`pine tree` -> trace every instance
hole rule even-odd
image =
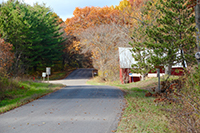
[[[61,57],[63,48],[61,44],[64,40],[61,36],[64,33],[59,33],[60,28],[57,17],[53,16],[53,12],[48,8],[43,5],[36,4],[32,6],[16,1],[10,0],[6,3],[2,3],[0,9],[1,16],[0,17],[0,32],[5,40],[13,45],[13,50],[15,53],[15,71],[21,69],[28,70],[32,70],[36,71],[38,67],[54,66],[55,61],[59,61],[63,59]]]
[[[57,16],[53,16],[53,12],[49,12],[49,9],[45,7],[38,5],[34,5],[34,10],[30,10],[30,14],[36,14],[28,21],[31,26],[26,36],[27,42],[28,42],[32,45],[28,49],[26,55],[27,53],[27,60],[29,63],[30,67],[33,67],[36,72],[37,67],[42,67],[55,65],[54,64],[55,61],[61,61],[62,52],[63,48],[60,44],[64,41],[62,37],[60,36],[64,33],[59,33],[60,27],[58,22],[57,21]],[[31,15],[27,16],[30,17],[30,16]],[[28,20],[28,19],[29,18],[25,19]],[[35,21],[30,21],[33,20]]]
[[[155,8],[156,7],[151,6],[153,2],[154,3],[157,3],[157,0],[153,0],[150,2],[146,2],[144,8],[143,6],[140,10],[140,20],[139,20],[134,28],[134,30],[132,35],[132,39],[133,41],[129,44],[134,48],[130,51],[133,53],[132,55],[135,60],[137,63],[132,65],[133,69],[132,70],[133,73],[139,73],[142,75],[142,79],[145,80],[145,78],[148,74],[150,71],[154,69],[154,67],[151,62],[149,62],[152,50],[147,48],[145,44],[143,43],[146,41],[148,41],[148,37],[145,32],[147,27],[150,27],[154,22],[155,24],[155,20],[158,18],[159,14]]]
[[[151,41],[148,41],[145,43],[147,47],[153,50],[152,54],[151,55],[151,62],[156,65],[167,65],[169,70],[168,72],[169,76],[171,73],[171,69],[172,65],[177,65],[175,64],[181,63],[183,67],[186,67],[185,61],[188,64],[195,60],[194,59],[195,37],[194,38],[195,30],[195,24],[194,26],[195,19],[192,10],[187,8],[188,1],[186,0],[172,0],[166,1],[160,0],[160,4],[156,5],[157,10],[163,15],[158,19],[157,20],[157,24],[152,27],[154,28],[147,28],[146,32]]]
[[[131,50],[132,54],[133,57],[137,63],[136,64],[132,64],[132,69],[133,67],[132,72],[135,73],[140,73],[142,75],[142,79],[145,80],[145,78],[149,72],[153,67],[152,67],[151,63],[148,62],[148,61],[150,57],[150,52],[152,51],[149,51],[146,47],[144,43],[144,40],[145,42],[147,38],[146,37],[144,30],[147,25],[145,24],[138,24],[138,28],[135,28],[133,32],[135,33],[132,36],[133,42],[130,43],[130,45],[134,48]]]

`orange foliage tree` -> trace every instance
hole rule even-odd
[[[109,24],[101,24],[103,25],[88,28],[82,32],[81,33],[80,37],[81,41],[82,49],[83,52],[91,52],[92,54],[93,66],[97,69],[99,70],[99,76],[104,79],[107,80],[117,80],[119,76],[118,74],[119,68],[119,61],[118,63],[119,56],[118,51],[118,47],[127,47],[129,42],[131,41],[130,37],[126,34],[124,33],[127,31],[123,31],[123,28],[117,24],[113,23]]]
[[[70,18],[69,18],[65,21],[66,25],[67,25],[65,30],[67,34],[74,34],[72,35],[78,34],[85,29],[89,27],[95,26],[103,24],[108,24],[112,22],[116,22],[118,20],[118,16],[119,12],[118,11],[111,8],[111,7],[106,6],[102,8],[98,7],[89,7],[81,8],[77,7],[74,11],[73,13],[74,17]]]
[[[98,26],[99,25],[104,24],[108,24],[112,22],[116,22],[118,21],[118,17],[119,11],[113,9],[110,7],[106,6],[102,8],[98,7],[89,7],[81,8],[77,7],[74,11],[73,13],[74,17],[70,18],[68,18],[65,22],[66,26],[65,31],[67,34],[67,35],[76,36],[76,37],[81,34],[79,33],[86,29],[90,27]],[[79,41],[80,41],[77,37],[75,41],[74,39],[74,43],[73,46],[76,47],[77,50],[79,50]]]
[[[2,39],[0,37],[0,68],[4,68],[7,69],[12,65],[13,57],[14,59],[14,54],[11,52],[12,48],[12,44],[8,43],[7,43]]]
[[[141,7],[145,6],[146,2],[150,0],[123,0],[121,1],[120,1],[119,5],[118,5],[114,7],[114,5],[113,8],[115,8],[115,9],[120,11],[119,17],[124,21],[130,30],[131,33],[132,31],[131,29],[135,26],[137,26],[139,20],[140,23],[141,21],[142,23],[143,19],[141,15],[141,11],[143,8]]]
[[[71,51],[70,52],[70,53],[74,53],[77,54],[77,53],[81,54],[81,46],[82,48],[80,41],[80,33],[84,31],[85,29],[90,28],[94,28],[95,26],[99,26],[103,24],[109,24],[113,22],[117,23],[118,21],[119,11],[107,6],[106,6],[102,8],[98,7],[91,7],[79,8],[77,7],[74,11],[73,15],[75,16],[71,18],[68,18],[65,22],[66,26],[65,31],[68,37],[68,42],[72,44],[65,50]],[[90,53],[84,53],[85,56]]]
[[[110,7],[106,6],[102,8],[98,7],[91,7],[79,8],[77,7],[73,13],[74,17],[70,18],[65,21],[66,26],[65,31],[72,39],[69,38],[68,42],[71,40],[72,45],[71,45],[70,49],[74,49],[76,51],[81,51],[85,53],[85,51],[90,51],[92,54],[93,64],[97,68],[103,71],[109,70],[107,68],[105,70],[99,67],[106,67],[104,66],[110,63],[107,62],[113,62],[112,63],[117,61],[114,59],[117,59],[118,47],[123,46],[129,46],[130,39],[132,35],[133,28],[137,26],[138,21],[142,21],[140,7],[144,6],[146,0],[122,0],[117,7],[112,6]],[[103,47],[107,49],[101,50],[99,49]],[[106,29],[110,29],[112,31],[106,31]],[[116,53],[111,56],[110,53]],[[124,43],[122,40],[126,38]],[[108,40],[113,38],[115,40]],[[106,58],[108,57],[114,57],[112,58]],[[99,64],[97,63],[102,62]]]

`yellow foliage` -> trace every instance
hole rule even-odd
[[[129,1],[127,0],[124,0],[120,1],[120,2],[118,6],[115,6],[115,9],[122,11],[125,10],[123,9],[128,7],[131,8],[131,5]]]

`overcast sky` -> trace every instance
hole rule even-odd
[[[76,7],[80,7],[82,8],[88,6],[94,6],[103,7],[107,5],[108,6],[114,5],[118,5],[121,0],[21,0],[19,1],[23,1],[28,4],[32,5],[34,3],[38,2],[40,4],[45,3],[47,7],[51,7],[52,10],[61,18],[62,18],[64,22],[67,18],[71,18],[73,16],[73,12],[75,8]],[[7,0],[0,0],[0,3],[2,3],[2,1],[6,2]]]

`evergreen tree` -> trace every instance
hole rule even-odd
[[[9,0],[7,3],[2,3],[0,9],[1,16],[0,17],[0,31],[4,39],[9,42],[13,44],[13,50],[15,53],[16,60],[15,63],[15,70],[22,68],[26,70],[34,69],[36,71],[38,66],[39,67],[54,66],[55,62],[61,60],[61,57],[63,48],[60,44],[65,40],[60,36],[64,33],[59,33],[60,27],[56,16],[53,16],[53,12],[48,8],[43,5],[36,4],[33,6],[28,5],[24,3],[21,3],[18,1]]]
[[[58,22],[57,21],[57,16],[53,16],[53,12],[49,12],[49,9],[45,7],[36,4],[33,10],[30,10],[30,14],[34,14],[31,19],[30,18],[28,22],[30,26],[31,25],[27,34],[26,35],[27,41],[32,45],[28,49],[26,53],[28,58],[27,57],[27,62],[28,60],[30,66],[34,68],[35,72],[37,68],[38,67],[53,66],[56,60],[57,61],[61,61],[62,52],[63,48],[60,44],[64,41],[62,37],[60,36],[64,33],[62,32],[60,33],[59,31],[61,27],[60,27]],[[29,18],[25,19],[28,20],[28,19]],[[35,21],[30,21],[33,20]]]
[[[172,0],[166,1],[160,0],[160,4],[156,5],[157,10],[163,15],[158,19],[157,20],[157,24],[152,27],[154,28],[147,28],[146,32],[150,40],[145,43],[148,49],[149,48],[153,50],[153,51],[151,55],[151,62],[155,65],[167,65],[168,67],[168,73],[170,76],[171,72],[171,69],[172,65],[177,65],[175,64],[181,63],[183,67],[186,67],[185,61],[188,64],[195,60],[194,59],[195,37],[194,38],[195,31],[195,27],[194,23],[195,21],[194,16],[192,10],[187,8],[188,1],[186,0]]]
[[[150,55],[151,50],[147,49],[144,43],[147,39],[147,37],[144,30],[147,25],[148,24],[144,24],[140,23],[142,24],[138,24],[138,28],[135,28],[133,32],[134,34],[132,36],[133,42],[130,43],[130,45],[134,48],[131,51],[133,57],[137,63],[136,64],[132,64],[132,68],[134,69],[130,70],[134,73],[140,73],[142,76],[142,80],[145,80],[145,78],[151,69],[153,69],[153,67],[149,61]]]
[[[157,3],[157,0],[151,0],[151,2],[146,2],[145,6],[140,9],[140,13],[141,17],[139,17],[140,19],[137,23],[134,29],[132,36],[132,40],[134,40],[129,44],[134,48],[130,51],[133,53],[132,55],[135,60],[137,63],[132,65],[133,69],[132,70],[133,73],[140,73],[142,76],[142,80],[145,80],[145,78],[148,74],[154,68],[153,64],[149,61],[151,57],[151,54],[152,50],[147,48],[144,42],[148,41],[148,36],[146,35],[146,31],[147,27],[151,27],[152,25],[158,17],[159,16],[159,12],[157,12],[156,8],[152,6],[151,7],[152,3]]]

